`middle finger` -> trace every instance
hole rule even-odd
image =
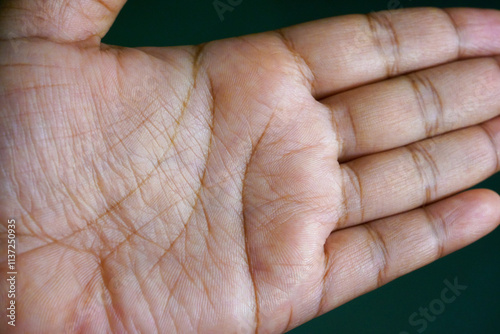
[[[382,82],[366,86],[333,96],[321,101],[332,110],[333,121],[338,133],[340,144],[339,160],[346,161],[361,156],[394,148],[447,132],[479,123],[500,115],[500,74],[499,59],[483,58],[457,62],[418,72]]]

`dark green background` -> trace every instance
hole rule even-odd
[[[470,246],[359,298],[293,330],[292,334],[311,333],[371,333],[417,333],[417,328],[409,325],[408,316],[440,296],[444,279],[451,281],[457,276],[459,283],[469,286],[434,322],[429,322],[428,327],[423,333],[483,334],[500,334],[500,228],[490,235]],[[479,7],[500,9],[500,1],[459,1],[379,0],[357,1],[297,0],[244,0],[230,12],[225,13],[222,22],[213,7],[213,0],[186,1],[162,0],[129,0],[103,42],[125,46],[166,46],[199,43],[211,40],[268,30],[316,19],[353,13],[363,13],[397,7],[435,6],[440,7]],[[500,174],[479,185],[500,192]]]

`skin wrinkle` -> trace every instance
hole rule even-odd
[[[175,326],[175,321],[172,320],[176,317],[174,317],[171,312],[169,307],[168,307],[171,302],[171,299],[176,299],[174,293],[172,292],[178,290],[178,285],[181,279],[181,274],[178,275],[173,284],[170,288],[168,284],[167,285],[167,281],[164,276],[162,271],[160,269],[159,272],[161,276],[165,286],[168,287],[169,293],[167,293],[167,299],[165,303],[165,308],[169,313],[171,319]],[[146,278],[149,277],[149,273],[146,277]],[[176,301],[177,304],[178,303],[177,300]]]
[[[71,314],[70,319],[73,318],[74,320],[70,322],[73,326],[69,329],[74,330],[75,330],[75,327],[78,328],[75,323],[76,323],[79,319],[81,323],[83,319],[85,321],[88,316],[88,312],[76,312],[76,309],[80,303],[84,303],[84,310],[88,310],[88,305],[91,304],[91,300],[93,296],[91,295],[90,291],[92,290],[90,286],[92,281],[90,279],[83,287],[78,281],[79,285],[79,287],[83,290],[82,295],[85,297],[79,299],[74,308],[75,309]],[[85,318],[81,315],[81,314],[85,314]]]
[[[170,245],[159,258],[153,266],[147,276],[151,275],[155,267],[160,265],[163,260],[165,256],[169,255],[169,251],[175,246],[177,242],[186,232],[188,223],[192,218],[196,211],[197,203],[201,201],[204,214],[207,222],[207,226],[210,234],[211,227],[209,226],[211,225],[209,216],[201,199],[200,193],[204,187],[205,180],[207,173],[207,164],[211,154],[211,150],[213,137],[214,133],[213,128],[213,123],[215,118],[214,103],[213,86],[209,77],[210,86],[209,90],[211,94],[211,107],[210,109],[212,114],[210,128],[210,137],[209,141],[208,150],[204,159],[205,166],[202,168],[203,174],[200,179],[200,184],[198,188],[195,193],[196,194],[195,198],[196,198],[195,202],[192,207],[191,213],[186,222],[181,230],[181,232],[170,244]],[[201,46],[197,53],[197,56],[193,57],[197,60],[203,49]],[[197,73],[198,69],[192,72]],[[193,284],[195,284],[193,279],[191,278]],[[187,104],[183,105],[186,109]],[[194,73],[192,77],[196,77]],[[167,209],[162,212],[166,212],[168,208]]]
[[[201,203],[202,210],[204,215],[207,227],[207,233],[209,236],[212,232],[212,224],[210,218],[203,200],[200,198],[199,202]],[[206,242],[206,243],[208,247],[209,243],[207,239]],[[206,236],[203,237],[206,239]]]
[[[111,208],[99,215],[97,219],[92,223],[87,224],[86,228],[79,229],[64,237],[59,240],[58,239],[58,243],[75,235],[78,233],[82,232],[86,229],[92,228],[94,224],[96,224],[107,216],[111,214],[114,210],[120,207],[125,200],[129,198],[139,190],[152,176],[156,168],[154,168],[153,171],[149,172],[144,180],[135,187],[133,191],[132,191],[120,200],[112,205],[108,205]],[[197,85],[196,84],[196,79],[199,67],[198,60],[200,56],[203,49],[204,45],[200,45],[198,49],[193,58],[193,74],[194,82],[193,86]],[[36,248],[29,251],[38,250],[46,246],[50,245],[52,243],[47,243],[47,244]],[[184,100],[183,107],[183,112],[187,108],[187,104]],[[192,92],[187,94],[187,98],[190,98]],[[161,158],[156,166],[161,165]],[[168,148],[163,156],[165,156],[169,149]],[[133,231],[131,235],[136,235]],[[126,238],[125,241],[130,239],[131,238]],[[93,170],[96,171],[95,167]],[[102,233],[99,234],[102,236]],[[114,213],[113,216],[118,217],[114,215]],[[154,220],[150,220],[150,222]],[[177,240],[178,238],[174,239]],[[181,115],[182,118],[182,112]]]
[[[348,202],[346,188],[345,179],[343,173],[341,173],[342,181],[341,187],[342,195],[342,213],[336,225],[337,225],[338,228],[342,228],[343,225],[345,225],[349,218]],[[332,231],[333,233],[333,228]]]
[[[107,271],[105,270],[103,262],[99,258],[97,263],[99,272],[101,276],[101,278],[103,293],[109,298],[110,302],[106,303],[106,306],[104,307],[108,321],[109,327],[113,333],[113,323],[114,323],[111,319],[110,313],[114,314],[118,314],[115,308],[117,303],[113,297],[113,292],[112,294],[109,285],[111,279],[107,279]],[[120,322],[124,327],[124,324],[121,319],[117,317]]]
[[[260,326],[259,309],[259,301],[257,285],[256,285],[249,248],[247,225],[246,212],[246,205],[247,201],[245,196],[246,190],[246,182],[249,168],[251,164],[255,153],[264,135],[270,124],[272,119],[272,115],[262,133],[259,137],[255,145],[252,142],[252,149],[246,164],[246,166],[242,182],[242,189],[241,193],[242,205],[242,220],[244,229],[245,250],[246,256],[246,260],[248,265],[248,269],[251,281],[253,286],[255,302],[255,322],[256,320],[255,334],[257,334]]]
[[[426,219],[434,237],[436,241],[437,245],[437,250],[436,259],[442,258],[444,255],[444,241],[446,240],[447,232],[446,228],[447,226],[446,222],[441,215],[432,213],[425,205],[422,209],[427,219]]]
[[[114,13],[119,9],[117,8],[111,8],[109,4],[104,0],[93,0],[96,2],[106,9],[109,13]]]
[[[112,152],[115,147],[119,144],[126,148],[124,141],[126,139],[147,123],[151,123],[150,120],[155,114],[161,111],[168,111],[167,107],[160,110],[157,108],[150,113],[144,117],[142,117],[142,121],[133,129],[123,136],[115,134],[111,137],[113,139],[118,138],[118,142],[117,142],[110,146],[106,145],[108,150],[108,151]],[[191,90],[189,90],[186,96],[183,101],[183,108],[179,117],[174,117],[170,112],[169,115],[177,125],[174,128],[174,135],[168,138],[172,144],[166,151],[166,152],[174,146],[178,130],[181,125],[180,123],[183,117],[183,113],[186,109],[186,103],[185,99],[189,99],[191,95]],[[112,124],[115,125],[134,119],[138,115],[143,116],[148,109],[158,100],[153,99],[137,113],[131,113],[130,116],[124,118]],[[121,89],[117,92],[120,96],[120,100],[128,101],[128,96],[123,96]],[[99,128],[102,130],[105,128],[101,127]],[[104,131],[102,135],[105,135]],[[107,141],[104,142],[107,144]],[[117,76],[119,75],[117,72]]]
[[[98,48],[107,49],[111,48],[115,49],[120,48],[115,46],[110,46],[102,44],[96,46],[95,42],[96,38],[101,39],[96,35],[89,36],[87,39],[77,41],[53,40],[52,38],[41,36],[29,35],[31,36],[20,36],[5,38],[0,38],[0,42],[8,43],[12,43],[18,41],[28,42],[31,41],[46,42],[53,43],[59,45],[65,45],[77,47],[78,49],[85,50]]]
[[[216,258],[216,257],[213,253],[212,248],[210,244],[206,238],[205,239],[205,240],[207,248],[207,252],[208,256],[213,260],[212,264],[218,269],[220,273],[224,273],[226,271],[218,264],[221,263],[227,265],[231,263],[224,262]],[[215,311],[216,309],[213,303],[212,305]]]
[[[345,153],[345,143],[344,139],[340,134],[338,121],[337,121],[335,112],[334,111],[334,106],[329,104],[322,103],[320,102],[323,107],[325,107],[328,112],[329,117],[331,126],[332,126],[332,130],[335,135],[335,137],[337,145],[337,156],[341,156],[344,151]]]
[[[203,189],[207,170],[207,164],[211,154],[212,143],[213,139],[213,125],[215,116],[214,111],[210,109],[211,118],[209,126],[210,128],[210,133],[209,142],[207,148],[207,152],[203,160],[204,161],[204,165],[202,169],[202,175],[199,179],[199,185],[198,189],[195,193],[195,202],[192,207],[193,210],[195,210],[196,205],[202,189]],[[188,94],[188,100],[192,94],[192,90],[196,88],[196,84],[200,65],[201,54],[203,53],[204,47],[206,45],[198,45],[193,60],[193,72],[192,74],[194,82]],[[185,100],[183,104],[183,110],[187,110],[187,100]],[[176,151],[177,149],[174,144],[173,146]],[[210,89],[210,93],[212,93],[211,88]],[[213,96],[211,98],[213,101]]]
[[[287,330],[289,329],[292,322],[293,314],[293,306],[290,306],[289,317],[288,321],[283,332],[289,331]]]
[[[119,136],[116,134],[113,135],[112,138],[116,138],[119,140],[110,146],[106,145],[109,152],[111,152],[119,145],[120,145],[127,150],[128,146],[124,141],[127,139],[138,130],[144,128],[146,124],[149,124],[151,119],[158,111],[156,108],[154,111],[143,117],[140,123],[133,129],[123,136]],[[157,101],[155,100],[150,101],[142,110],[137,113],[142,115]],[[134,118],[135,114],[129,117],[125,118],[114,124],[115,125],[120,123],[125,122]]]
[[[143,286],[143,283],[141,283],[141,279],[136,275],[135,275],[138,285],[144,300],[146,302],[148,309],[148,311],[152,318],[154,322],[156,330],[156,333],[160,333],[158,322],[156,318],[150,303],[149,298],[148,299]]]
[[[108,209],[97,217],[94,221],[87,224],[86,228],[90,228],[91,226],[96,224],[112,212],[121,207],[125,200],[129,199],[133,195],[143,186],[151,179],[154,173],[161,165],[167,153],[174,144],[175,140],[179,131],[179,126],[180,122],[179,121],[174,131],[174,135],[171,141],[172,144],[167,148],[162,156],[158,161],[152,171],[148,172],[145,178],[130,192],[112,205],[108,205]],[[199,64],[198,62],[204,46],[200,46],[195,54],[193,62],[193,84],[191,88],[188,92],[181,111],[179,118],[183,118],[185,114],[187,107],[187,100],[189,100],[191,96],[193,87],[196,86],[196,79],[198,74]],[[75,231],[74,231],[69,235],[61,239],[65,239],[74,235],[79,232],[83,231],[85,229],[80,229]]]
[[[317,310],[314,316],[314,319],[322,314],[323,314],[323,309],[326,302],[327,294],[327,284],[326,280],[329,275],[332,266],[328,266],[328,265],[330,261],[330,255],[327,249],[327,245],[328,237],[325,241],[323,248],[324,250],[323,254],[324,253],[323,257],[324,261],[324,270],[321,281],[322,289],[320,298],[318,304]]]
[[[83,200],[78,200],[77,197],[64,182],[61,182],[61,184],[64,189],[64,190],[73,203],[75,204],[79,212],[84,212],[83,206],[84,208],[84,206],[88,208],[91,207]],[[69,222],[71,225],[71,227],[76,228],[76,227],[70,220]],[[66,217],[70,216],[67,213]]]
[[[113,249],[108,252],[108,254],[104,255],[103,260],[106,260],[115,253],[122,247],[126,244],[131,242],[132,238],[137,237],[144,240],[148,242],[148,244],[154,245],[159,248],[163,250],[166,248],[156,242],[138,233],[147,226],[150,222],[154,221],[164,213],[164,211],[159,213],[149,221],[139,228],[137,229],[131,229],[127,235],[125,237],[125,232],[124,235],[124,240],[121,242]],[[118,216],[117,219],[121,219]],[[166,212],[169,208],[165,210]]]
[[[417,102],[418,100],[419,110],[422,116],[423,123],[425,128],[425,137],[432,137],[439,133],[443,130],[441,124],[444,124],[444,107],[441,96],[430,79],[422,74],[416,72],[406,77],[410,80]],[[432,105],[434,108],[434,113],[431,113],[427,105],[426,101],[432,101]],[[431,123],[432,116],[435,116],[435,120]]]
[[[43,85],[28,86],[24,86],[16,91],[17,90],[11,90],[1,95],[5,96],[19,94],[20,92],[24,92],[28,90],[36,90],[53,88],[60,87],[72,87],[75,85],[69,84],[41,84]],[[33,115],[33,112],[28,114]]]
[[[22,68],[27,67],[32,68],[30,67],[41,68],[48,68],[63,69],[80,70],[80,69],[81,68],[64,66],[64,67],[57,65],[51,65],[40,63],[41,64],[23,63],[15,63],[11,64],[0,64],[0,68],[3,67],[11,69],[12,68],[20,67]],[[35,111],[29,111],[31,112],[29,113],[33,112]]]
[[[237,180],[233,173],[228,173],[228,176],[225,177],[220,179],[220,183],[225,183],[229,180],[233,181],[234,184],[237,184],[242,181]],[[226,171],[231,171],[231,168],[227,166],[225,161],[223,159],[219,159],[216,163],[221,163],[222,167],[226,169]],[[236,200],[240,200],[240,197],[237,197],[224,189],[223,190],[225,195],[232,198]],[[227,144],[224,143],[224,141],[219,141],[223,147],[226,151],[226,153],[230,153],[228,149]],[[205,189],[209,191],[213,188],[218,186],[215,184],[213,185],[205,185]],[[234,208],[235,212],[239,210],[239,209]],[[220,154],[219,157],[220,158]]]
[[[60,27],[66,26],[70,19],[76,16],[86,17],[87,24],[93,25],[95,29],[99,26],[96,22],[92,22],[97,18],[88,16],[85,12],[83,7],[78,8],[79,3],[76,4],[70,1],[39,1],[35,3],[35,9],[15,7],[11,5],[3,5],[1,9],[13,9],[21,11],[25,15],[18,14],[19,18],[24,22],[26,22],[25,16],[31,16],[37,19],[29,21],[39,23],[42,22],[48,26],[50,30],[58,31]],[[99,40],[106,31],[97,31],[92,35],[89,30],[86,34],[75,41],[71,41],[71,37],[67,35],[57,36],[50,36],[48,31],[44,32],[37,30],[32,22],[31,32],[23,31],[23,37],[27,37],[31,38],[35,37],[44,39],[62,44],[65,43],[69,44],[83,42],[97,37]],[[96,19],[101,19],[114,14],[118,11],[118,8],[114,9],[103,0],[93,0],[108,12],[106,14],[102,14]],[[23,30],[28,30],[26,23],[23,24]]]
[[[386,70],[386,79],[393,76],[400,72],[399,66],[400,62],[400,44],[399,39],[392,21],[389,16],[392,14],[386,12],[382,12],[378,13],[372,13],[364,15],[368,23],[374,43],[385,64]],[[389,38],[390,43],[389,44],[382,42],[382,37],[380,29],[381,28],[384,35]],[[388,61],[390,56],[394,58],[392,61]]]
[[[29,144],[31,144],[31,147],[35,148],[35,152],[34,157],[35,157],[38,164],[43,175],[46,180],[50,180],[50,178],[48,178],[47,174],[43,168],[41,168],[41,163],[42,159],[41,159],[39,150],[36,150],[36,145],[33,139],[31,132],[28,132],[27,137],[28,137],[27,142],[29,141]],[[32,215],[28,209],[24,207],[20,198],[21,197],[18,191],[19,183],[17,183],[16,192],[17,197],[20,204],[23,210],[27,212],[30,217],[32,217]],[[14,171],[14,179],[16,179],[16,175],[15,168],[13,165],[13,161],[11,161],[11,170]],[[42,231],[46,236],[47,234],[43,229],[43,228],[39,223],[38,225],[34,219],[33,221]],[[31,124],[31,118],[27,118],[28,126],[30,129],[32,128]],[[51,188],[49,188],[53,191],[56,191]]]
[[[16,196],[16,201],[21,209],[30,219],[33,224],[40,230],[43,237],[47,239],[53,239],[43,228],[43,226],[38,225],[30,210],[26,208],[24,203],[21,199],[20,191],[18,190],[22,188],[20,188],[18,178],[18,174],[16,168],[13,166],[14,162],[12,159],[10,162],[10,171],[12,172],[13,176],[12,180],[15,184],[13,188]],[[33,229],[29,225],[25,223],[24,226],[27,230],[35,236]]]
[[[438,184],[439,170],[436,162],[432,156],[425,147],[423,143],[416,143],[411,145],[405,146],[405,148],[410,154],[414,163],[415,168],[416,168],[421,179],[422,188],[424,189],[424,199],[422,200],[422,204],[429,203],[434,199],[435,199],[438,193]],[[428,179],[426,171],[430,171],[431,179]]]
[[[183,272],[187,277],[194,287],[199,288],[196,283],[196,280],[190,275],[188,270],[187,269],[184,265],[184,261],[180,260],[173,255],[172,258],[173,259],[178,263],[182,270],[180,274],[179,275],[179,279]],[[175,295],[172,290],[168,290],[170,293],[168,295],[175,299],[176,299],[177,303],[177,305],[183,308],[184,308],[186,314],[189,314],[189,312],[183,304],[184,303],[177,301],[177,297],[175,297]],[[190,320],[191,324],[192,326],[193,324],[191,319],[192,317],[188,315],[188,319]]]
[[[126,233],[120,230],[125,239],[121,242],[111,250],[109,250],[107,254],[101,256],[103,261],[107,259],[115,253],[122,247],[126,244],[131,242],[132,238],[137,237],[145,241],[149,244],[157,246],[159,248],[164,250],[165,248],[152,240],[141,235],[139,232],[144,228],[151,222],[157,219],[161,215],[159,214],[150,220],[138,229],[134,229],[132,226],[129,230],[128,233]],[[121,219],[120,216],[115,216],[117,223]],[[112,243],[109,241],[103,240],[103,244]],[[106,239],[105,233],[100,233],[103,235],[102,239]],[[96,235],[99,232],[95,231]]]
[[[312,144],[302,147],[295,149],[287,150],[287,152],[282,155],[282,158],[292,157],[297,154],[298,154],[312,150],[316,148],[322,148],[323,144],[319,143],[317,144]]]
[[[364,200],[363,189],[359,173],[355,171],[355,168],[348,163],[341,165],[341,169],[343,173],[342,177],[343,183],[345,179],[344,174],[348,176],[350,183],[355,190],[358,198],[360,213],[360,221],[363,222],[365,221]],[[335,230],[344,229],[346,226],[340,225],[341,222],[339,221],[339,226],[335,226]],[[348,203],[347,206],[353,206]],[[348,223],[347,219],[346,221],[342,223]],[[347,196],[346,201],[348,202]]]
[[[148,275],[152,273],[152,271],[156,266],[160,266],[163,260],[175,246],[178,240],[185,234],[187,230],[188,224],[186,223],[182,229],[181,231],[170,244],[167,248],[159,247],[164,250],[163,254],[159,257],[157,261],[153,264],[149,274]]]
[[[365,229],[369,237],[366,241],[370,241],[367,246],[371,252],[374,264],[378,264],[377,267],[378,272],[377,277],[377,287],[381,287],[383,285],[387,282],[387,275],[389,260],[389,255],[383,234],[378,231],[375,225],[367,224],[359,225]]]
[[[345,104],[345,112],[348,117],[349,122],[349,126],[352,130],[353,138],[351,138],[351,142],[350,146],[355,149],[358,145],[358,138],[357,140],[358,134],[357,136],[358,131],[356,126],[356,122],[354,120],[349,104]],[[342,140],[342,150],[339,155],[341,156],[346,153],[345,146],[345,142],[346,141]],[[340,160],[342,161],[340,162],[348,162],[346,161]]]
[[[153,268],[160,264],[163,259],[174,246],[181,236],[183,236],[187,229],[188,224],[191,220],[193,216],[196,212],[197,203],[201,200],[200,193],[204,186],[204,180],[206,176],[207,167],[206,165],[210,155],[211,149],[210,151],[213,135],[213,131],[212,129],[209,144],[209,148],[206,159],[204,159],[205,163],[205,167],[203,169],[203,174],[201,178],[200,185],[196,192],[196,197],[195,204],[193,205],[191,213],[178,236],[174,238],[170,245],[165,251],[163,255],[159,258],[155,265],[153,265]],[[206,213],[204,206],[203,205],[203,209],[206,216],[208,227],[210,224],[208,221],[208,216]],[[168,207],[167,209],[162,212],[168,211]],[[213,121],[214,116],[212,116]],[[211,113],[214,115],[214,112]],[[210,127],[213,128],[213,125]],[[210,232],[210,226],[209,229]]]
[[[430,133],[429,124],[428,118],[426,112],[427,109],[425,105],[425,100],[421,91],[418,83],[417,85],[416,78],[415,78],[411,76],[407,76],[407,77],[410,81],[417,101],[419,106],[419,110],[421,114],[421,117],[423,121],[425,130],[425,134]]]
[[[195,191],[196,195],[197,196],[198,196],[202,188],[202,183],[201,185],[202,180],[204,182],[205,173],[206,169],[206,164],[207,158],[204,157],[204,167],[202,168],[203,172],[202,171],[203,175],[200,179],[199,174],[197,177],[200,183],[199,187],[196,191],[192,186],[190,186],[192,191]],[[187,177],[181,172],[179,172],[179,174],[182,179],[186,184],[190,184],[190,183]],[[163,172],[165,178],[170,180],[172,178],[168,176],[168,172],[161,169]],[[183,151],[179,151],[177,147],[172,148],[176,151],[178,157],[182,152]],[[195,197],[195,201],[191,206],[191,208],[194,209],[196,204],[196,199]],[[192,153],[196,155],[196,154],[192,148],[192,147],[187,148],[190,149]],[[184,162],[180,161],[176,161],[179,165]],[[211,143],[211,138],[210,138],[208,147],[210,147]],[[176,189],[181,193],[182,189]],[[181,213],[179,210],[179,215],[181,215]],[[180,203],[182,201],[180,201],[176,203]]]
[[[456,54],[455,59],[459,59],[460,57],[464,56],[464,52],[463,52],[461,35],[459,27],[450,12],[446,9],[437,9],[444,13],[449,21],[454,31],[455,36],[457,41],[456,45]]]
[[[187,221],[189,221],[196,209],[197,203],[201,201],[203,210],[206,220],[208,232],[210,235],[211,231],[211,225],[209,217],[200,196],[202,191],[205,187],[205,180],[207,176],[208,162],[212,154],[212,149],[214,134],[215,110],[215,96],[213,93],[213,87],[212,82],[209,75],[209,88],[211,105],[210,110],[211,117],[210,124],[210,134],[208,146],[206,155],[204,159],[204,165],[202,175],[200,179],[199,186],[195,194],[195,203],[193,204],[192,211]],[[197,52],[198,56],[195,57],[196,60],[203,51],[203,46],[200,46]]]
[[[92,256],[96,256],[96,254],[90,250],[88,250],[77,248],[71,245],[72,244],[67,244],[63,243],[58,240],[56,240],[50,245],[54,246],[58,246],[66,250],[68,250],[72,251],[76,253],[79,252],[83,252],[88,254]]]
[[[314,213],[317,211],[313,209],[308,209],[308,210],[301,208],[300,212],[299,213],[295,212],[288,215],[286,219],[283,218],[279,219],[277,218],[269,219],[269,224],[271,225],[275,225],[270,228],[267,229],[267,232],[270,233],[274,232],[279,229],[283,227],[283,225],[287,225],[290,222],[296,220],[297,216],[299,217],[305,213],[308,212]],[[282,202],[282,198],[278,201]]]
[[[500,157],[498,153],[497,154],[497,149],[496,147],[494,138],[490,131],[484,124],[480,124],[478,127],[483,131],[488,138],[489,141],[492,147],[493,152],[496,158],[496,165],[494,171],[494,173],[500,171]]]
[[[79,133],[73,135],[61,136],[55,136],[51,135],[50,137],[37,139],[38,144],[43,143],[47,143],[47,145],[38,145],[41,147],[47,147],[54,143],[55,141],[63,139],[72,139],[74,140],[75,138],[88,136],[97,131],[95,130],[90,130],[90,131]],[[11,149],[15,148],[15,144],[13,144],[9,146],[0,146],[0,150],[7,149]],[[21,118],[27,117],[30,115],[27,113],[23,114],[19,114],[18,117]],[[33,172],[36,170],[32,168],[30,170],[26,170],[23,172],[28,173]]]
[[[105,245],[109,245],[113,242],[110,240],[105,232],[105,227],[98,225],[94,225],[88,229],[89,234],[96,237],[101,242],[96,246],[93,247],[99,250],[98,256],[104,256],[103,254]],[[114,219],[115,228],[114,230],[119,232],[122,236],[122,237],[126,238],[127,234],[132,232],[132,228],[128,226],[124,220],[121,217],[114,214],[115,213],[110,213],[110,218]],[[72,243],[72,240],[67,241]],[[87,236],[87,233],[84,234]]]
[[[280,40],[286,48],[294,60],[297,68],[301,74],[302,78],[307,82],[307,86],[312,95],[315,96],[316,89],[314,85],[317,80],[314,73],[311,69],[312,68],[309,62],[301,54],[297,52],[292,39],[287,36],[284,29],[278,29],[274,31],[276,32]]]
[[[81,2],[75,3],[76,2],[72,2],[72,6],[73,10],[74,11],[78,12],[81,16],[86,18],[88,22],[96,28],[99,26],[97,23],[93,22],[93,17],[89,16],[89,14],[85,13],[85,10],[83,9],[87,8],[83,6]],[[101,37],[102,36],[98,33],[93,36],[97,36]],[[100,0],[93,0],[97,2],[102,1]]]
[[[211,297],[210,290],[211,289],[208,289],[206,284],[204,280],[202,279],[198,280],[201,282],[203,288],[203,292],[204,292],[206,296],[208,301],[212,308],[212,310],[216,311],[218,309],[213,302]],[[208,253],[211,251],[207,251]],[[214,263],[216,263],[215,261]]]

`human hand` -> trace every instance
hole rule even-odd
[[[88,2],[83,9],[62,0],[59,6],[17,1],[17,9],[3,7],[1,54],[1,95],[3,135],[1,139],[2,240],[6,240],[6,223],[9,217],[17,217],[19,289],[17,332],[253,332],[268,333],[283,332],[478,239],[496,227],[500,219],[499,196],[486,190],[476,190],[444,199],[483,180],[498,170],[500,129],[500,73],[496,56],[500,51],[500,15],[497,11],[417,9],[328,19],[278,31],[186,47],[124,49],[99,43],[124,1]]]

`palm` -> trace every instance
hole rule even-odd
[[[498,222],[498,198],[489,192],[472,192],[414,211],[409,210],[444,197],[480,181],[498,169],[497,157],[500,128],[498,119],[462,131],[458,129],[498,116],[500,80],[492,58],[445,65],[402,79],[392,79],[362,88],[366,83],[384,79],[379,72],[364,75],[348,65],[328,74],[314,68],[322,63],[311,56],[313,46],[300,41],[300,34],[318,27],[305,27],[206,44],[198,47],[126,49],[86,47],[35,40],[24,41],[13,61],[5,63],[5,123],[11,127],[2,141],[2,153],[14,163],[2,163],[4,194],[2,203],[21,223],[17,240],[22,247],[17,270],[23,274],[19,317],[26,332],[41,331],[135,331],[278,332],[290,329],[396,277],[467,244],[493,229]],[[452,107],[453,93],[466,85],[448,88],[443,84],[453,76],[471,76],[475,72],[487,73],[463,95],[459,105],[483,110],[472,115]],[[454,59],[426,59],[424,54],[417,64],[402,61],[389,76]],[[464,47],[469,56],[486,56],[500,51],[500,47],[477,51]],[[486,76],[488,89],[477,95],[477,87]],[[359,31],[355,43],[372,43]],[[403,101],[408,101],[405,116],[398,109]],[[480,222],[466,227],[462,222],[481,218]],[[467,11],[457,11],[454,16],[467,18]],[[380,46],[378,58],[388,49]],[[433,113],[439,103],[442,115]],[[460,208],[461,218],[452,216]],[[425,138],[450,132],[431,140]]]

